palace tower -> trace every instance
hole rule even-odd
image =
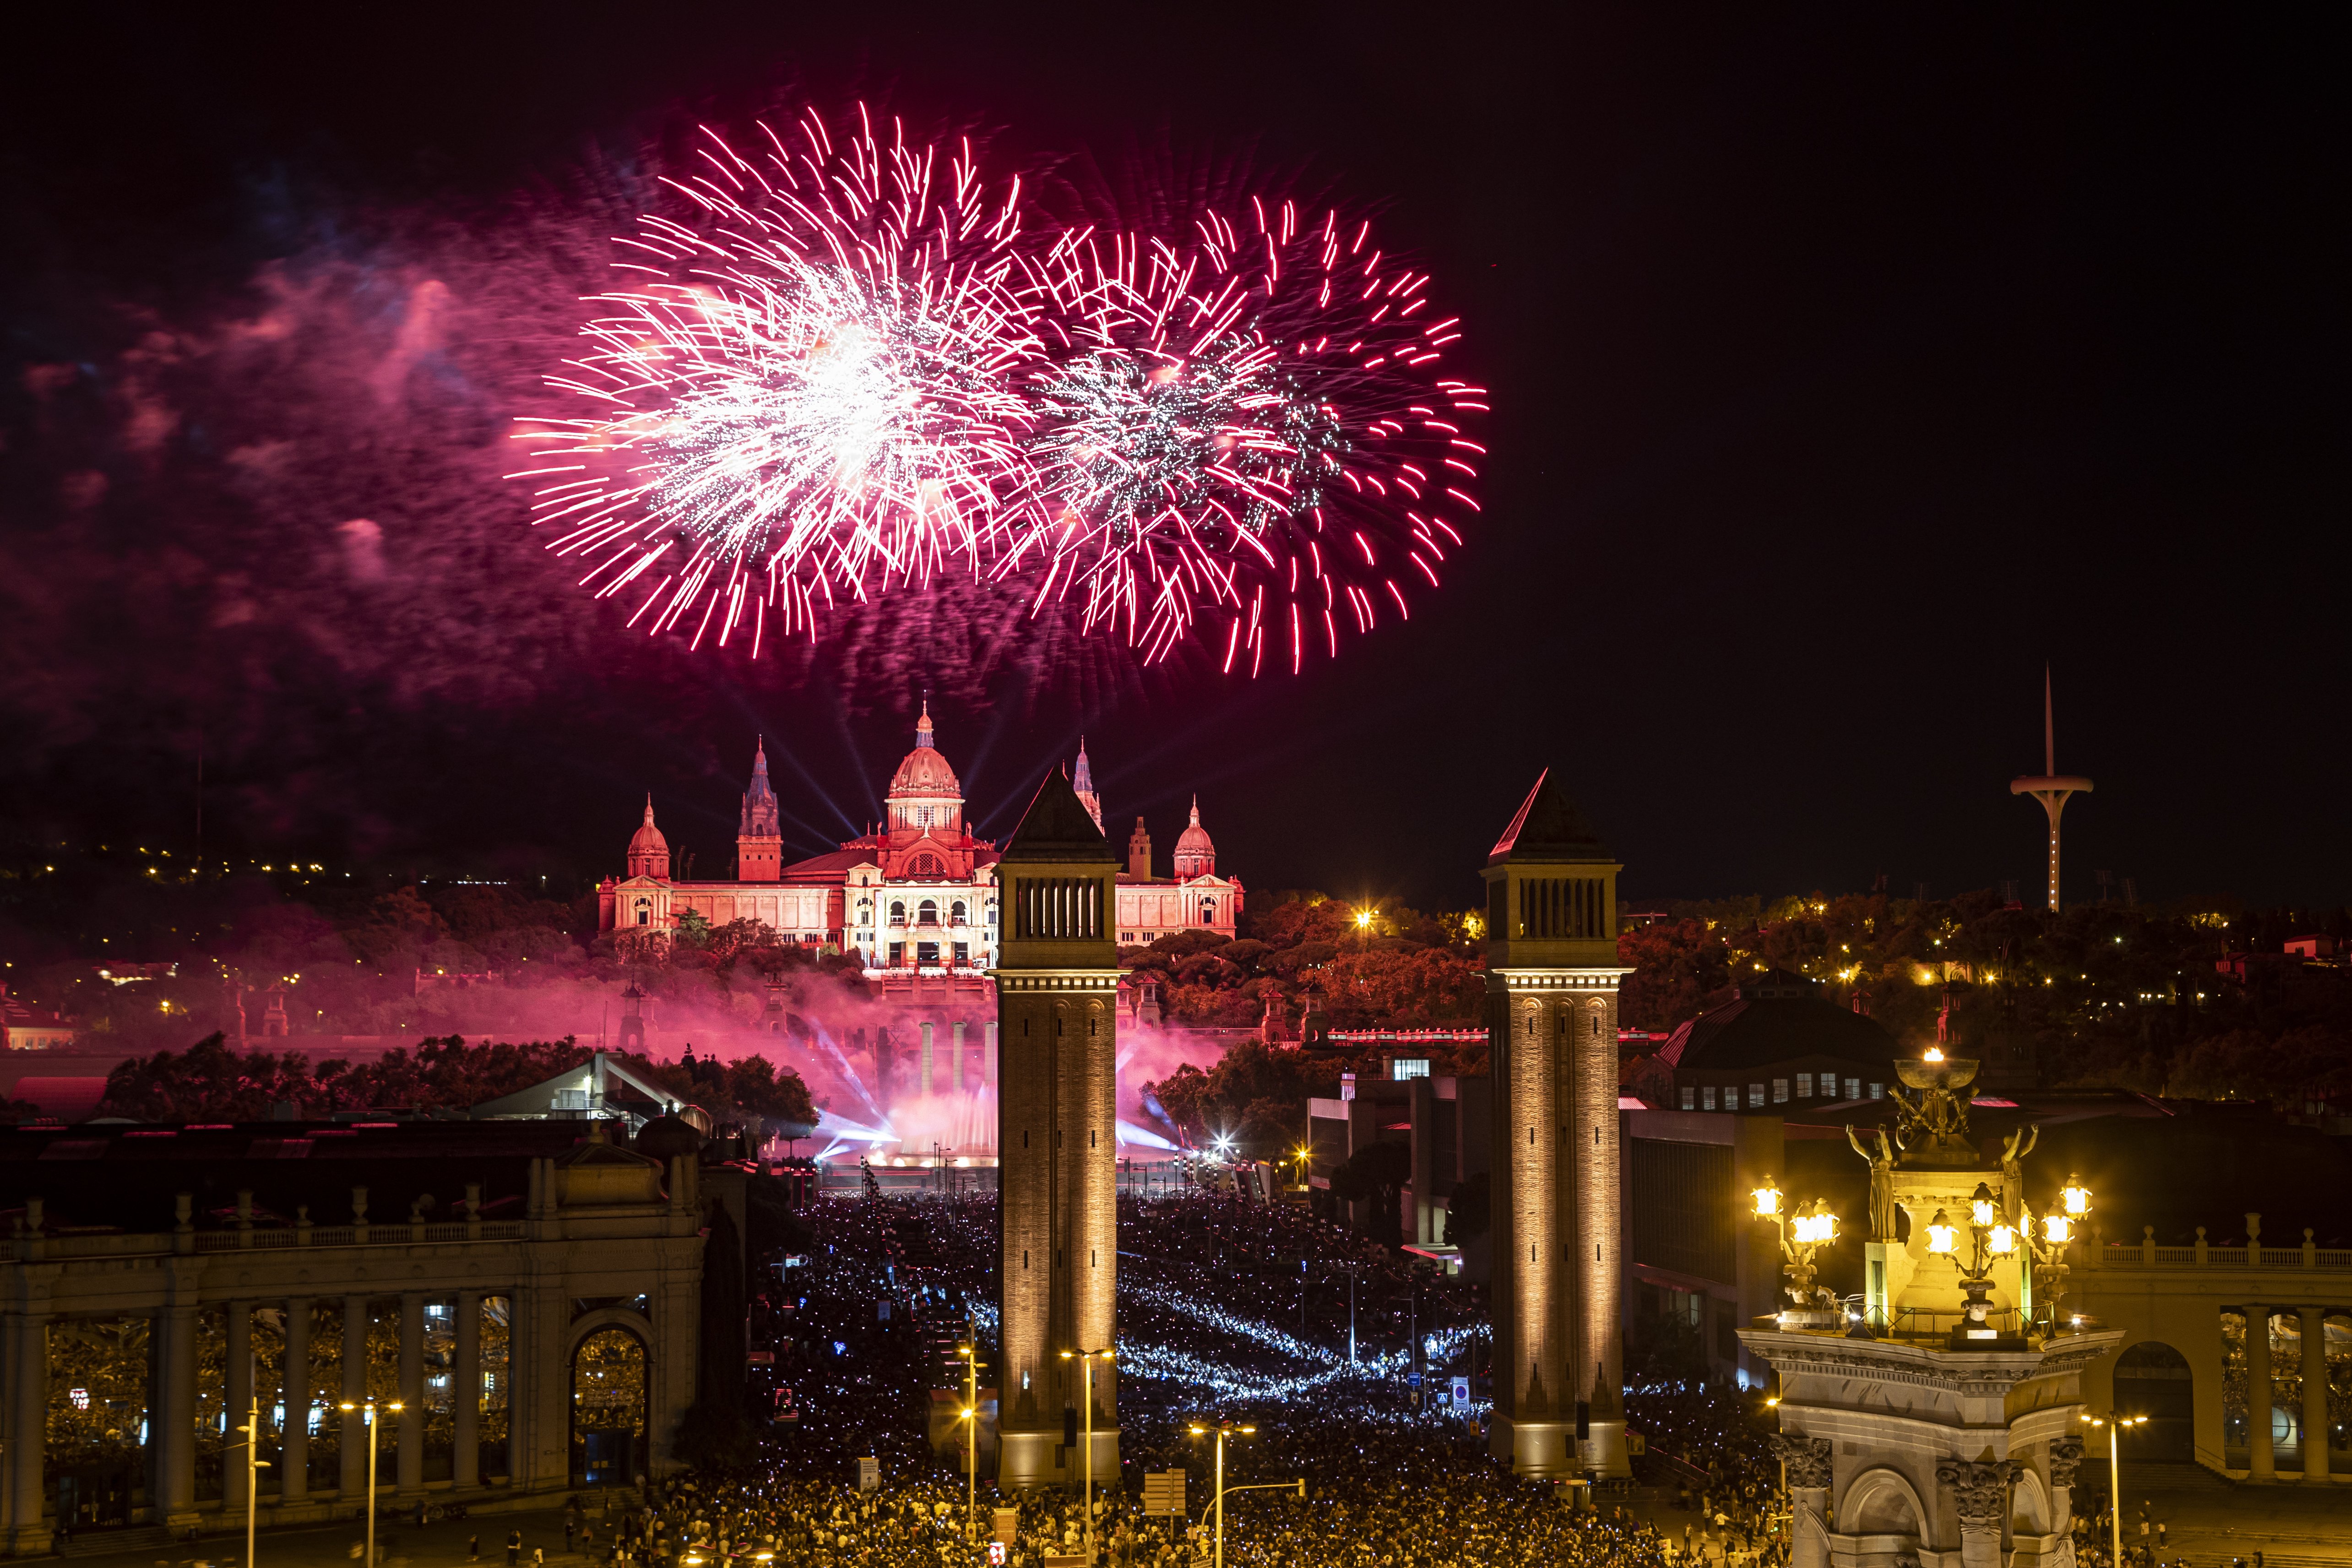
[[[1068,778],[1049,772],[997,865],[1004,919],[995,970],[1001,1057],[998,1144],[1002,1193],[1001,1487],[1019,1490],[1075,1480],[1083,1463],[1066,1443],[1083,1385],[1076,1363],[1062,1354],[1109,1349],[1115,1341],[1116,1215],[1115,1025],[1118,968],[1113,921],[1118,862]],[[1094,1372],[1093,1471],[1097,1478],[1117,1476],[1116,1370],[1106,1364]]]
[[[1487,1020],[1493,1076],[1495,1404],[1492,1451],[1511,1456],[1517,1472],[1552,1478],[1589,1470],[1606,1476],[1628,1475],[1622,1403],[1620,1159],[1617,1107],[1617,988],[1614,877],[1621,869],[1547,770],[1494,849],[1483,873],[1487,884]]]

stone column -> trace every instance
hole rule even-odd
[[[5,1469],[11,1511],[11,1548],[16,1554],[47,1553],[51,1550],[51,1523],[44,1518],[45,1499],[44,1470],[47,1406],[47,1313],[37,1310],[12,1313],[8,1324],[8,1352],[13,1362]]]
[[[403,1406],[397,1415],[396,1485],[404,1500],[422,1494],[424,1444],[423,1336],[424,1292],[403,1292],[399,1301],[398,1399]]]
[[[226,1512],[241,1515],[250,1501],[248,1484],[257,1484],[257,1472],[249,1470],[247,1445],[258,1439],[258,1430],[241,1433],[236,1428],[250,1426],[257,1428],[260,1423],[251,1417],[254,1396],[250,1301],[232,1301],[226,1304],[225,1425],[223,1500]]]
[[[2329,1449],[2328,1385],[2325,1339],[2325,1309],[2316,1305],[2298,1308],[2301,1328],[2303,1394],[2303,1463],[2305,1480],[2322,1484],[2329,1479]]]
[[[2065,1535],[2073,1529],[2072,1490],[2084,1453],[2084,1441],[2079,1436],[2053,1438],[2049,1448],[2049,1469],[2053,1502],[2051,1529],[2055,1533]]]
[[[957,1093],[966,1092],[972,1086],[966,1059],[965,1033],[967,1026],[965,1021],[958,1020],[951,1023],[950,1051],[954,1060],[954,1086]]]
[[[2271,1358],[2270,1308],[2249,1303],[2243,1310],[2248,1371],[2247,1390],[2251,1481],[2266,1482],[2274,1479],[2274,1459],[2272,1422],[2274,1399]]]
[[[279,1491],[281,1505],[307,1499],[309,1417],[312,1400],[310,1361],[310,1301],[305,1298],[285,1302],[284,1367],[281,1387],[284,1417],[281,1437]]]
[[[457,1295],[454,1365],[452,1371],[453,1437],[453,1486],[460,1490],[478,1486],[479,1449],[478,1421],[481,1400],[480,1330],[481,1293],[467,1291]]]
[[[196,1393],[194,1281],[192,1278],[184,1282],[174,1280],[173,1296],[181,1298],[165,1306],[156,1320],[158,1367],[158,1407],[153,1413],[154,1509],[163,1522],[176,1529],[194,1521],[194,1433]]]
[[[342,1304],[342,1345],[341,1401],[355,1407],[341,1413],[339,1495],[345,1503],[356,1503],[366,1494],[368,1447],[373,1436],[364,1417],[365,1381],[369,1302],[364,1296],[345,1296]]]
[[[919,1075],[920,1093],[926,1098],[935,1092],[935,1023],[929,1019],[920,1022]]]
[[[983,1033],[982,1067],[983,1087],[992,1087],[996,1084],[998,1073],[998,1039],[999,1026],[996,1020],[987,1020],[982,1024]]]
[[[2001,1542],[2008,1514],[2011,1467],[2009,1461],[1970,1462],[1946,1460],[1937,1462],[1937,1476],[1940,1487],[1953,1496],[1961,1535],[1960,1554],[1962,1568],[2000,1568],[2002,1560]]]
[[[1828,1439],[1780,1434],[1774,1437],[1775,1448],[1782,1464],[1791,1508],[1790,1568],[1827,1568],[1830,1553],[1826,1511],[1832,1480],[1832,1442]]]

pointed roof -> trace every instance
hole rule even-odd
[[[1506,861],[1528,862],[1606,860],[1607,849],[1562,789],[1551,779],[1547,768],[1489,855],[1489,864]]]
[[[1197,793],[1192,800],[1189,826],[1180,834],[1175,849],[1180,852],[1194,849],[1208,850],[1213,848],[1213,842],[1201,821]]]
[[[1059,768],[1048,771],[1002,854],[1005,862],[1066,862],[1097,864],[1116,864],[1116,859],[1105,836]]]
[[[928,692],[923,695],[917,729],[916,746],[919,748],[931,748],[934,745],[934,728],[928,712]]]
[[[1083,735],[1080,736],[1072,783],[1074,791],[1081,796],[1096,793]]]
[[[961,797],[961,787],[954,771],[936,747],[934,727],[929,715],[927,694],[919,718],[914,748],[905,756],[894,775],[887,791],[888,798],[915,797]]]

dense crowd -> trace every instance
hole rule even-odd
[[[1228,1442],[1226,1470],[1227,1493],[1224,1556],[1236,1568],[1468,1568],[1507,1564],[1652,1568],[1692,1552],[1769,1563],[1773,1467],[1756,1407],[1733,1393],[1702,1390],[1638,1395],[1637,1422],[1654,1434],[1662,1457],[1643,1460],[1647,1491],[1607,1490],[1580,1509],[1552,1485],[1519,1479],[1486,1451],[1482,1404],[1456,1411],[1446,1396],[1456,1375],[1483,1395],[1486,1343],[1478,1293],[1300,1212],[1198,1189],[1121,1200],[1120,1473],[1100,1478],[1093,1531],[1103,1560],[1120,1568],[1191,1563],[1193,1528],[1209,1516],[1213,1443],[1189,1431],[1194,1417],[1219,1414],[1256,1428]],[[982,1462],[974,1542],[968,1545],[960,1400],[947,1398],[956,1343],[976,1329],[983,1363],[992,1359],[997,1212],[992,1198],[841,1195],[810,1209],[808,1249],[768,1283],[754,1322],[766,1325],[793,1420],[767,1431],[754,1463],[658,1484],[613,1551],[639,1568],[667,1568],[686,1555],[840,1568],[909,1568],[980,1563],[999,1507],[1019,1510],[1008,1562],[1028,1568],[1079,1546],[1083,1505],[1066,1494],[999,1498]],[[1185,1521],[1141,1513],[1144,1475],[1186,1471]],[[1663,1530],[1625,1505],[1638,1499],[1694,1528]],[[877,1459],[876,1490],[859,1490],[859,1458]]]

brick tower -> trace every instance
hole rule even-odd
[[[1539,1476],[1628,1475],[1622,1403],[1620,1159],[1617,1110],[1617,989],[1614,878],[1620,868],[1547,770],[1494,849],[1482,873],[1487,884],[1487,1021],[1495,1086],[1493,1249],[1496,1374],[1493,1452],[1510,1455],[1518,1472]]]
[[[1116,1216],[1115,1025],[1118,970],[1114,930],[1116,858],[1070,781],[1057,769],[1045,779],[996,867],[1004,918],[996,969],[1001,1059],[998,1140],[1002,1207],[1001,1486],[1016,1490],[1076,1480],[1082,1461],[1066,1444],[1066,1410],[1075,1416],[1082,1381],[1062,1353],[1108,1349],[1115,1340]],[[1094,1375],[1093,1470],[1097,1479],[1118,1474],[1115,1369],[1099,1365]]]

